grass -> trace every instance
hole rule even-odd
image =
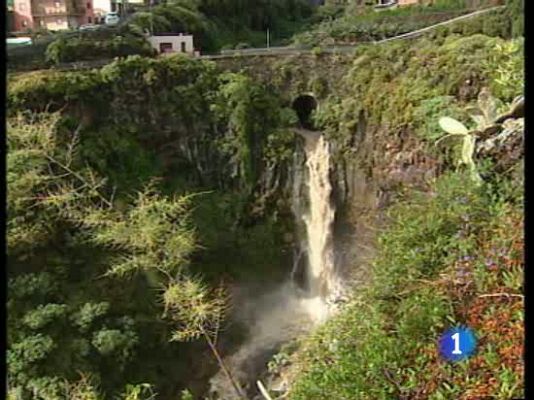
[[[367,288],[355,294],[349,305],[337,316],[304,341],[293,360],[296,376],[289,398],[294,400],[315,399],[458,399],[463,400],[489,398],[509,399],[523,397],[523,299],[522,295],[523,253],[521,186],[513,190],[502,182],[487,183],[481,188],[473,187],[462,173],[451,173],[438,178],[430,194],[412,193],[389,210],[390,225],[380,238],[378,256],[374,264],[372,281]],[[437,350],[438,337],[449,327],[465,323],[474,330],[478,340],[478,351],[472,358],[452,364],[442,359]]]

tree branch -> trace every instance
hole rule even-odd
[[[477,296],[480,298],[499,297],[514,297],[523,299],[524,297],[525,296],[520,294],[506,293],[494,293],[492,294],[485,294]]]
[[[81,182],[95,190],[101,200],[107,205],[111,208],[112,204],[104,197],[97,191],[95,187],[90,185],[85,179],[85,178],[62,163],[52,157],[48,155],[44,155],[49,161],[54,163],[56,164],[74,176],[81,181]]]

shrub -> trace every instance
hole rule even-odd
[[[434,140],[442,135],[438,122],[439,117],[446,115],[459,120],[467,120],[467,114],[463,108],[459,106],[454,96],[439,96],[423,100],[414,110],[413,123],[416,134],[421,138],[427,140]]]
[[[123,57],[136,54],[150,56],[154,54],[153,50],[144,37],[128,34],[123,35],[115,35],[111,37],[99,39],[95,37],[80,35],[76,37],[66,38],[62,36],[57,39],[48,45],[46,52],[46,57],[47,61],[57,64],[65,62],[84,61],[102,59],[111,59],[115,57]]]
[[[491,89],[496,96],[505,101],[509,101],[524,92],[524,41],[521,37],[508,42],[496,44],[493,50],[490,54],[490,58],[484,65],[486,71],[491,77]]]
[[[319,46],[315,46],[317,47],[313,47],[311,51],[314,56],[320,56],[323,52],[322,48]]]

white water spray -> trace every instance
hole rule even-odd
[[[242,384],[253,378],[256,361],[282,343],[290,340],[306,332],[316,324],[325,321],[336,307],[331,300],[339,295],[340,284],[335,269],[332,227],[334,220],[335,210],[330,200],[332,189],[329,178],[330,156],[328,142],[317,132],[302,130],[298,132],[305,138],[305,175],[295,164],[293,195],[293,211],[298,220],[304,222],[305,233],[301,233],[300,254],[307,256],[306,270],[307,290],[298,290],[296,285],[288,282],[272,292],[259,296],[245,296],[239,301],[241,318],[250,328],[250,337],[232,356],[225,358],[229,367]],[[212,394],[218,399],[235,399],[234,392],[226,377],[219,373],[210,380]],[[308,197],[307,207],[303,207],[301,200],[302,195]],[[306,186],[305,193],[300,192],[303,182]],[[294,279],[296,267],[294,267],[290,278]]]
[[[329,178],[329,168],[330,156],[328,143],[322,135],[314,135],[310,133],[305,136],[306,140],[305,149],[307,158],[309,206],[308,212],[303,218],[306,226],[308,261],[308,276],[310,296],[325,299],[332,294],[335,284],[334,257],[332,234],[332,228],[335,212],[330,200],[332,189]]]

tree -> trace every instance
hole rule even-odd
[[[108,369],[117,371],[132,358],[138,340],[133,319],[126,316],[117,318],[110,314],[111,302],[82,301],[74,294],[76,287],[93,284],[89,277],[95,275],[126,278],[141,272],[153,287],[161,289],[164,317],[177,327],[171,341],[186,341],[203,337],[241,397],[239,386],[228,370],[216,348],[217,332],[227,304],[222,286],[212,292],[188,271],[189,257],[196,248],[195,233],[190,222],[190,196],[165,197],[158,193],[156,180],[151,181],[144,189],[132,195],[117,194],[88,166],[84,167],[78,149],[80,131],[75,131],[69,141],[63,134],[59,114],[42,114],[29,117],[19,114],[8,122],[8,159],[8,252],[10,256],[10,287],[8,307],[10,311],[10,345],[8,351],[9,379],[12,386],[45,397],[64,389],[64,379],[73,381],[75,370],[97,374]],[[60,275],[66,272],[77,275],[67,261],[77,255],[82,243],[90,248],[93,256],[98,252],[103,256],[98,260],[108,267],[104,270],[90,266],[89,276],[76,285]],[[39,256],[52,254],[48,247],[55,244],[62,247],[57,256],[57,266],[50,268],[50,263],[39,263]],[[28,260],[33,264],[30,272],[23,272],[21,263]],[[73,243],[65,243],[65,230]]]
[[[35,398],[52,398],[65,390],[67,383],[77,380],[77,371],[92,374],[97,381],[106,376],[105,385],[120,382],[123,368],[134,358],[137,335],[134,319],[120,312],[121,306],[107,291],[111,286],[118,297],[127,293],[129,287],[120,287],[94,279],[103,272],[97,266],[105,256],[87,247],[71,218],[68,205],[72,203],[89,204],[108,207],[109,203],[100,191],[103,183],[90,169],[80,167],[76,149],[77,131],[69,142],[61,134],[59,114],[18,115],[8,120],[8,153],[7,157],[8,205],[7,235],[8,243],[8,377],[11,389],[25,397],[30,394]]]

